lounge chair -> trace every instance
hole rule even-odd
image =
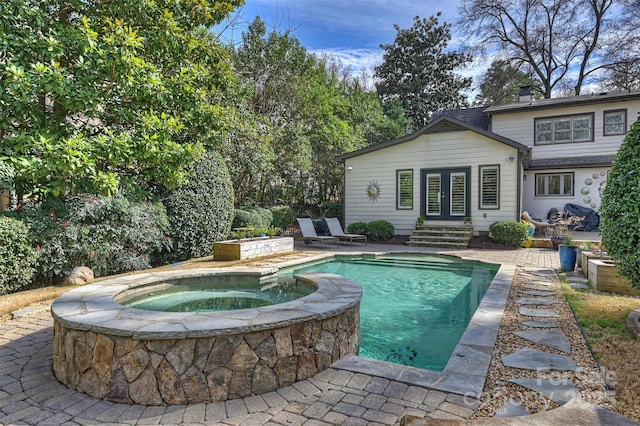
[[[348,240],[351,244],[353,241],[362,240],[367,245],[367,235],[358,234],[344,233],[342,226],[337,218],[325,218],[325,221],[329,229],[329,233],[340,240]]]
[[[340,241],[337,237],[333,236],[318,236],[315,230],[312,220],[309,218],[297,218],[298,224],[299,224],[302,236],[301,239],[306,240],[315,241],[319,241],[321,246],[324,241],[331,241],[336,242],[338,246]]]

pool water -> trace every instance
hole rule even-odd
[[[281,270],[281,276],[290,276],[307,271],[334,273],[350,278],[361,284],[363,291],[360,310],[360,356],[437,371],[443,370],[497,271],[499,266],[445,256],[434,255],[422,256],[407,255],[345,260],[340,259],[312,265]]]
[[[189,277],[165,283],[160,283],[149,289],[138,294],[120,299],[119,303],[132,308],[169,312],[209,312],[263,307],[286,302],[303,297],[315,291],[315,287],[280,278],[269,281],[247,280],[235,277],[211,277],[207,278]]]

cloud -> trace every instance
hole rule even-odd
[[[248,0],[244,8],[246,12],[258,14],[268,23],[275,25],[287,25],[291,28],[296,28],[296,33],[323,33],[327,36],[324,41],[334,46],[338,45],[331,37],[343,39],[345,47],[354,47],[349,45],[349,36],[354,37],[356,42],[361,43],[363,39],[372,39],[372,46],[391,42],[395,36],[394,23],[403,28],[411,27],[413,16],[428,17],[442,10],[443,14],[442,20],[452,22],[456,16],[458,1],[437,0],[422,3],[414,0],[268,0]],[[309,48],[321,48],[315,44]],[[252,20],[254,16],[246,16]]]
[[[340,48],[336,49],[324,49],[310,50],[311,53],[321,57],[324,53],[335,57],[340,60],[340,62],[351,69],[356,76],[363,70],[373,72],[373,67],[382,63],[382,59],[383,51],[380,49],[355,49]]]

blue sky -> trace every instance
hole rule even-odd
[[[312,53],[330,52],[356,71],[363,68],[370,69],[382,61],[382,51],[379,44],[391,44],[395,38],[396,32],[392,25],[397,24],[402,28],[410,28],[415,15],[425,19],[442,11],[441,21],[454,23],[457,17],[458,0],[419,1],[415,0],[246,0],[245,6],[239,12],[241,16],[238,27],[233,34],[234,42],[240,41],[243,26],[250,22],[259,14],[266,23],[270,32],[275,25],[278,32],[291,28],[295,37]]]

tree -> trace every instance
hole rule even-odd
[[[463,0],[459,13],[459,26],[466,37],[470,52],[499,50],[508,58],[511,65],[520,70],[529,68],[539,81],[541,94],[546,98],[550,98],[554,90],[568,88],[576,95],[580,94],[583,86],[597,80],[606,69],[613,67],[620,61],[614,54],[620,47],[636,40],[640,31],[635,20],[626,21],[619,18],[624,2],[611,0],[513,0],[508,2],[483,0]],[[637,11],[630,8],[627,12],[635,16]]]
[[[611,67],[606,74],[606,78],[603,84],[604,89],[609,90],[632,90],[640,87],[640,59],[628,56],[620,57],[620,62]]]
[[[185,178],[184,167],[200,155],[202,142],[212,139],[224,118],[224,110],[219,107],[221,89],[231,77],[230,53],[216,44],[207,29],[224,18],[241,0],[206,2],[195,1],[93,0],[13,0],[0,3],[0,121],[0,161],[11,163],[14,170],[14,184],[19,196],[30,194],[31,198],[46,198],[79,193],[112,194],[118,191],[143,192],[153,186],[175,187]]]
[[[511,103],[517,101],[519,92],[522,86],[531,86],[532,82],[530,76],[514,67],[508,61],[502,60],[494,60],[487,71],[482,77],[479,87],[481,92],[478,98],[479,102],[486,105],[497,105]]]
[[[450,30],[451,25],[447,23],[438,24],[440,13],[427,19],[416,16],[411,29],[400,29],[398,25],[394,25],[397,34],[393,44],[380,46],[384,50],[383,63],[375,68],[375,76],[380,80],[375,84],[384,106],[397,100],[401,103],[415,128],[424,127],[433,112],[448,109],[453,109],[467,106],[466,96],[463,92],[471,87],[471,79],[455,74],[454,70],[463,66],[472,58],[468,54],[445,51],[451,38]]]
[[[640,158],[638,154],[640,150],[640,116],[627,134],[621,147],[617,154],[607,180],[602,199],[600,213],[602,218],[600,229],[602,240],[609,254],[615,259],[619,261],[618,266],[621,273],[629,279],[634,287],[640,288],[640,206],[637,202],[640,198]]]
[[[169,192],[163,201],[166,207],[170,225],[173,248],[171,255],[171,260],[180,260],[211,255],[214,242],[228,238],[231,232],[231,226],[234,215],[233,203],[234,195],[230,177],[226,164],[221,155],[215,152],[209,152],[189,167],[193,173],[189,177],[187,183]]]

